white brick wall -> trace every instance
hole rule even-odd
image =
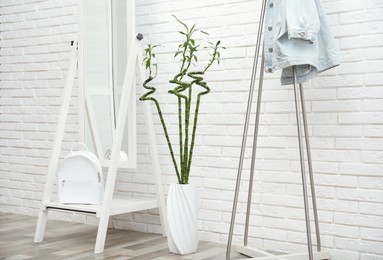
[[[323,246],[332,251],[332,259],[383,259],[383,79],[383,3],[379,0],[324,0],[324,6],[341,51],[342,65],[320,75],[310,83],[305,84],[309,124]],[[145,34],[145,42],[160,43],[166,47],[159,50],[158,58],[161,63],[157,84],[163,90],[159,97],[167,105],[163,107],[170,123],[175,125],[175,100],[165,94],[168,80],[177,68],[176,61],[170,57],[179,38],[175,31],[179,27],[170,14],[176,15],[190,24],[194,23],[211,34],[212,39],[221,39],[227,50],[222,53],[223,59],[219,67],[215,66],[207,77],[213,92],[203,99],[191,181],[200,185],[200,238],[226,244],[244,119],[260,5],[260,1],[228,0],[215,1],[159,0],[138,0],[137,5],[137,31]],[[0,69],[0,152],[0,211],[36,215],[40,202],[56,120],[59,109],[60,95],[69,62],[69,42],[76,35],[76,1],[53,0],[1,0],[0,5],[1,32]],[[267,250],[298,251],[306,250],[303,207],[292,87],[279,85],[279,74],[267,75],[263,98],[256,178],[250,233],[250,243]],[[137,172],[120,173],[117,188],[121,191],[139,193],[154,193],[151,177],[141,113],[142,107],[138,102],[139,166]],[[154,210],[120,216],[112,222],[117,227],[153,232],[160,232],[158,212]],[[176,181],[161,128],[156,117],[156,129],[160,153],[161,167],[166,185]],[[235,242],[239,242],[243,229],[246,189],[248,178],[250,150],[248,151],[237,219]],[[77,123],[76,104],[72,105],[66,141],[77,140]],[[81,216],[53,214],[52,217],[93,223],[97,221]],[[169,131],[176,139],[176,128]]]

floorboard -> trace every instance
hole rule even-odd
[[[4,213],[0,213],[0,259],[19,260],[25,259],[44,260],[66,259],[87,260],[115,259],[120,260],[198,260],[221,260],[225,259],[225,245],[200,241],[198,251],[194,254],[181,256],[169,253],[167,246],[167,239],[157,234],[152,234],[116,229],[109,229],[107,236],[104,253],[95,255],[93,252],[94,248],[97,230],[96,226],[52,220],[48,220],[44,241],[38,244],[33,243],[33,240],[37,219],[33,217]],[[238,253],[234,252],[231,259],[236,259],[241,258]]]

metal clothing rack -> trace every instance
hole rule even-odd
[[[262,51],[261,67],[260,72],[254,134],[248,192],[245,226],[243,246],[237,246],[237,251],[242,254],[260,260],[272,259],[285,260],[310,260],[329,259],[329,252],[321,251],[321,244],[315,192],[309,139],[305,105],[303,85],[297,83],[297,78],[296,67],[293,65],[293,80],[297,126],[299,146],[303,194],[305,214],[308,253],[304,253],[277,255],[252,247],[248,245],[249,225],[254,174],[256,154],[259,123],[264,71],[264,54]],[[229,260],[232,244],[234,227],[238,201],[247,138],[250,118],[253,95],[261,43],[262,34],[267,0],[262,0],[262,4],[257,37],[255,54],[252,73],[246,114],[237,177],[234,198],[226,255],[226,259]],[[313,252],[312,246],[309,207],[306,176],[304,142],[306,145],[306,149],[312,200],[314,217],[317,246],[316,252]],[[302,128],[301,124],[303,118],[303,126],[304,136],[302,133]],[[299,98],[301,105],[301,112],[299,105]],[[269,6],[272,7],[272,2]]]

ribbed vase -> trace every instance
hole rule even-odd
[[[190,184],[171,184],[167,198],[167,212],[169,225],[168,236],[168,244],[170,252],[182,255],[188,254],[196,252],[198,245],[198,194],[196,185]]]

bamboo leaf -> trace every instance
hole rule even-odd
[[[171,15],[181,24],[188,30],[188,26],[180,20],[174,15]]]

